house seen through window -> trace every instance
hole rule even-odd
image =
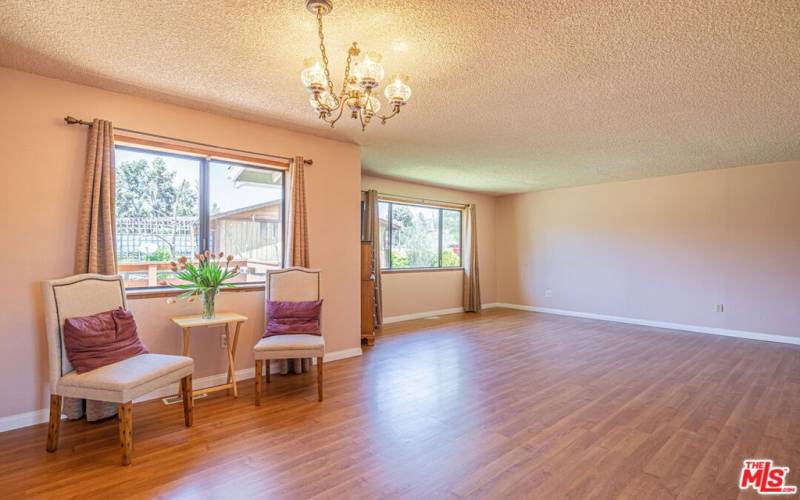
[[[385,269],[461,267],[462,212],[457,210],[384,201],[379,203],[379,215],[381,242],[381,268]]]
[[[284,180],[282,171],[221,160],[117,145],[115,149],[116,177],[116,229],[118,266],[128,288],[165,286],[173,277],[168,263],[182,256],[192,257],[198,251],[223,252],[234,256],[233,265],[239,265],[242,271],[236,282],[263,282],[266,270],[280,267],[283,256]]]

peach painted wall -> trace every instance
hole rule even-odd
[[[72,273],[78,207],[86,145],[86,128],[65,125],[61,119],[68,113],[86,119],[97,117],[109,119],[119,126],[214,144],[289,156],[302,155],[315,161],[306,174],[312,266],[323,269],[323,294],[325,298],[325,333],[329,352],[359,348],[359,227],[360,147],[148,100],[0,68],[0,107],[4,115],[0,123],[0,151],[3,164],[0,203],[0,225],[5,281],[0,290],[0,400],[0,417],[44,408],[47,394],[46,352],[39,281]],[[144,341],[153,352],[179,353],[178,333],[168,317],[199,311],[199,304],[167,304],[164,298],[131,301]],[[241,336],[237,368],[251,367],[251,348],[261,333],[263,292],[225,293],[219,298],[220,308],[239,311],[251,317]],[[194,336],[191,349],[197,360],[196,378],[223,372],[225,365],[218,332],[204,331]]]
[[[500,302],[659,321],[800,337],[800,161],[710,171],[674,176],[499,197],[496,216],[498,242],[497,259]],[[715,312],[715,304],[725,304],[723,313]]]
[[[362,190],[375,189],[380,193],[384,193],[465,204],[472,203],[476,204],[478,227],[479,262],[482,302],[486,304],[495,301],[496,292],[495,281],[495,233],[494,229],[495,209],[495,197],[476,193],[452,190],[364,175],[362,179]],[[462,299],[463,271],[429,271],[394,273],[386,273],[382,275],[384,310],[384,317],[398,316],[461,307]]]

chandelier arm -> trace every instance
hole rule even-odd
[[[329,114],[324,117],[323,116],[323,121],[330,124],[332,129],[333,128],[336,122],[340,119],[342,115],[344,110],[345,105],[344,107],[345,102],[341,102],[339,106],[338,107],[338,115],[332,120],[328,119]],[[332,110],[336,112],[336,109]]]
[[[337,106],[333,108],[328,107],[327,105],[320,100],[320,94],[318,93],[313,93],[312,95],[315,101],[319,106],[318,110],[319,109],[327,108],[327,112],[324,114],[329,114],[336,111],[340,108],[342,107],[342,103],[337,104]]]
[[[398,115],[400,111],[400,108],[396,106],[391,114],[387,115],[377,115],[377,117],[381,119],[382,123],[384,123],[388,120]]]
[[[367,124],[364,120],[363,112],[362,108],[359,108],[359,110],[358,114],[362,129],[362,132],[364,132],[366,128],[368,123]]]
[[[320,99],[320,95],[316,92],[313,96],[315,101],[319,106],[320,113],[319,118],[326,122],[331,124],[331,128],[338,119],[338,117],[332,121],[329,120],[328,117],[333,112],[340,110],[339,116],[341,113],[341,109],[343,109],[341,103],[336,107],[332,109],[328,108],[327,111],[322,110],[324,105]]]

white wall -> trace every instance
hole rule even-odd
[[[701,172],[689,174],[507,196],[498,199],[496,215],[497,231],[498,302],[770,334],[800,337],[800,161]],[[716,304],[724,304],[724,312],[715,312]]]

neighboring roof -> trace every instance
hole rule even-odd
[[[232,169],[232,179],[235,183],[240,184],[264,186],[270,186],[281,187],[280,177],[281,172],[255,168],[245,168],[234,166]]]
[[[267,202],[248,206],[240,208],[217,213],[217,214],[210,214],[210,220],[224,218],[244,213],[251,211],[256,210],[267,208],[280,204],[281,200],[279,199]]]

